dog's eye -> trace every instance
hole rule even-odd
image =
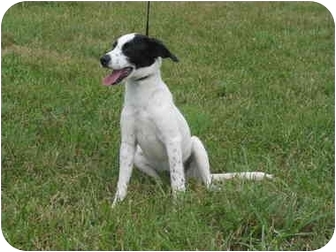
[[[122,50],[127,50],[129,48],[130,44],[131,43],[125,43],[122,48]]]

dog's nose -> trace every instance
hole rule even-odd
[[[111,59],[111,57],[107,54],[106,54],[100,58],[101,65],[104,67],[107,67]]]

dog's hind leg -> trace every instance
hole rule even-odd
[[[144,173],[153,178],[157,181],[160,181],[160,178],[158,174],[155,169],[151,166],[151,164],[144,155],[144,154],[140,147],[138,145],[137,147],[134,160],[134,164],[136,168],[137,168]]]
[[[191,139],[192,143],[191,156],[189,167],[187,167],[186,176],[188,177],[192,177],[200,180],[209,188],[211,184],[211,177],[210,166],[208,156],[206,151],[202,143],[198,137],[192,135]]]

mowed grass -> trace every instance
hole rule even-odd
[[[167,175],[163,173],[164,183],[161,187],[135,169],[126,200],[113,210],[109,205],[117,183],[119,142],[120,137],[119,118],[123,100],[123,86],[108,88],[101,86],[101,80],[108,72],[99,66],[99,57],[110,48],[115,37],[130,32],[144,32],[146,2],[63,2],[36,3],[24,2],[11,7],[3,18],[1,30],[2,67],[1,72],[2,111],[1,120],[1,139],[2,231],[5,238],[12,246],[22,250],[314,250],[322,247],[331,239],[334,228],[334,21],[327,9],[316,3],[306,2],[250,3],[200,2],[153,2],[151,8],[150,34],[162,40],[181,61],[177,64],[166,59],[162,68],[162,75],[174,95],[175,101],[187,119],[194,134],[200,136],[208,151],[213,172],[258,170],[274,174],[275,180],[261,182],[231,181],[224,184],[222,191],[210,192],[194,181],[188,184],[188,189],[181,201],[173,204]]]

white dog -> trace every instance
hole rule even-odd
[[[170,172],[171,185],[173,194],[185,191],[185,178],[192,177],[198,178],[209,188],[212,181],[230,179],[235,177],[258,180],[266,177],[271,179],[271,175],[260,172],[253,172],[231,173],[211,174],[207,153],[201,141],[195,136],[191,136],[189,127],[185,119],[173,102],[172,94],[161,78],[160,69],[162,58],[168,58],[178,63],[177,57],[171,53],[161,41],[138,34],[128,34],[119,38],[113,45],[113,49],[100,59],[102,66],[113,70],[111,74],[104,78],[103,84],[108,86],[118,84],[125,79],[126,85],[124,105],[121,116],[121,135],[119,179],[113,205],[124,199],[127,193],[127,187],[132,173],[133,165],[143,172],[154,178],[159,179],[157,171],[166,170]]]

